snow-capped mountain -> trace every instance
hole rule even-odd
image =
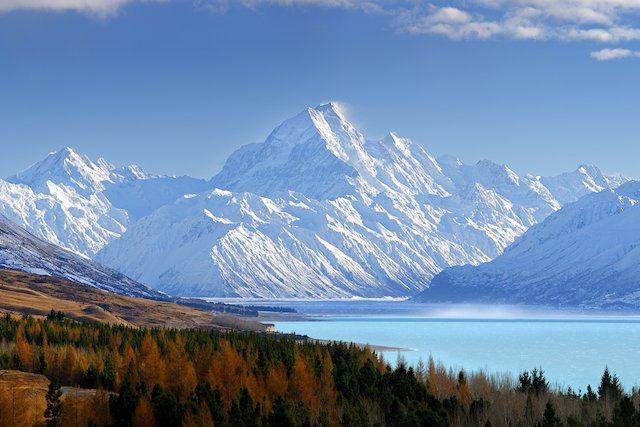
[[[42,275],[53,276],[66,279],[115,293],[146,298],[157,298],[164,299],[166,296],[139,283],[114,270],[104,267],[57,246],[39,239],[6,218],[0,215],[0,268],[22,271]]]
[[[543,178],[521,177],[505,166],[484,160],[470,167],[451,157],[436,159],[419,146],[392,133],[378,141],[367,140],[345,117],[334,103],[308,109],[276,128],[264,142],[241,147],[228,160],[222,171],[211,180],[209,191],[185,197],[159,208],[130,226],[120,239],[114,240],[97,254],[96,259],[158,289],[177,295],[267,297],[326,297],[412,295],[425,288],[436,273],[449,266],[487,262],[497,256],[520,235],[563,205],[553,193],[561,188],[581,194],[599,190],[601,172],[595,168],[583,171],[592,181],[575,180],[572,174],[554,179],[552,188],[547,187]],[[609,177],[603,185],[615,187],[620,181]]]
[[[500,256],[491,262],[475,266],[452,267],[443,271],[434,278],[430,287],[418,298],[424,301],[485,302],[498,302],[593,307],[640,307],[640,187],[640,182],[630,181],[615,189],[605,189],[600,192],[586,195],[577,201],[566,205],[541,223],[532,227]]]
[[[576,201],[581,197],[587,194],[601,191],[607,188],[615,188],[629,180],[621,175],[612,175],[606,176],[596,167],[589,165],[582,165],[575,171],[562,174],[556,177],[551,177],[541,178],[541,182],[546,186],[554,197],[562,204]]]
[[[135,165],[119,169],[101,159],[95,162],[69,148],[65,148],[48,156],[25,171],[0,181],[0,213],[28,230],[38,237],[86,257],[91,257],[107,244],[121,236],[132,222],[165,204],[170,203],[185,194],[204,191],[208,186],[204,181],[186,177],[160,177],[148,175]]]

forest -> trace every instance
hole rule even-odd
[[[68,320],[62,313],[52,311],[48,317],[14,316],[7,314],[0,319],[0,373],[17,371],[36,374],[33,378],[46,378],[43,395],[16,393],[15,384],[0,381],[0,426],[12,426],[209,426],[523,426],[640,426],[639,397],[636,389],[627,395],[615,375],[606,370],[599,385],[584,392],[552,389],[540,368],[521,373],[518,377],[452,370],[432,360],[410,367],[400,358],[394,367],[370,349],[342,343],[323,344],[279,335],[190,329],[147,329]]]

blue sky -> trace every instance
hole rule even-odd
[[[181,0],[149,1],[109,0],[3,0],[0,4],[0,147],[0,176],[11,175],[45,156],[49,152],[68,145],[92,157],[103,157],[117,164],[137,163],[153,173],[187,174],[209,178],[219,170],[227,156],[242,144],[263,140],[277,124],[305,108],[333,99],[346,105],[350,119],[370,138],[382,137],[389,130],[414,140],[435,155],[454,154],[467,163],[486,158],[509,165],[518,172],[548,175],[573,169],[582,163],[594,163],[609,172],[622,172],[631,177],[640,177],[640,2],[636,0],[481,0],[423,2],[412,0]]]

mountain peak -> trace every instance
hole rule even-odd
[[[507,166],[503,164],[499,164],[490,160],[483,159],[478,161],[475,166],[477,170],[484,174],[490,181],[500,180],[504,183],[519,185],[520,180],[517,174]]]
[[[508,169],[506,165],[497,163],[491,160],[487,159],[481,159],[476,162],[476,166],[488,169],[500,170],[504,170]]]
[[[229,157],[222,171],[211,180],[213,185],[237,191],[253,191],[262,194],[270,194],[274,191],[288,191],[307,192],[321,198],[333,198],[346,193],[354,184],[355,177],[359,175],[368,182],[373,180],[373,161],[364,149],[365,137],[346,119],[338,103],[328,103],[304,110],[295,116],[286,120],[269,135],[264,143],[250,144],[239,149]]]
[[[59,157],[77,156],[79,154],[72,148],[67,146],[55,151],[48,154]]]
[[[110,168],[103,163],[97,164],[92,161],[86,156],[81,154],[69,147],[65,147],[57,151],[50,153],[43,159],[24,171],[8,178],[10,182],[26,185],[37,191],[47,192],[47,182],[71,186],[83,194],[88,191],[92,192],[101,189],[103,181],[109,181]]]
[[[315,107],[314,110],[325,113],[333,114],[344,118],[343,106],[341,108],[340,104],[334,101],[331,101],[326,103],[322,103]]]
[[[596,166],[588,164],[581,164],[577,169],[576,171],[581,174],[586,175],[593,176],[591,177],[597,176],[601,176],[603,175],[600,169]]]
[[[412,144],[412,143],[409,139],[400,137],[394,132],[389,132],[382,140],[383,143],[395,147],[406,155],[410,155],[408,151]]]
[[[81,155],[71,147],[64,147],[56,151],[51,152],[40,162],[36,163],[36,165],[45,162],[49,165],[54,166],[62,163],[68,161],[79,163],[83,162],[83,156]]]
[[[286,149],[305,142],[314,137],[319,135],[322,139],[327,140],[335,139],[335,135],[345,131],[357,133],[354,127],[347,121],[338,104],[333,103],[321,104],[314,108],[310,107],[293,117],[286,120],[273,131],[266,140],[265,144],[275,144]]]
[[[116,167],[106,162],[102,159],[98,159],[98,164],[103,164],[107,166],[110,171],[110,176],[113,182],[121,182],[141,180],[146,180],[155,177],[146,173],[140,166],[133,164],[127,166],[121,167]]]

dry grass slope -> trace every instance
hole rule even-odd
[[[162,302],[114,294],[76,283],[52,277],[0,269],[0,311],[39,316],[46,316],[51,309],[64,312],[67,317],[74,320],[126,325],[140,327],[199,328],[224,330],[229,329],[263,331],[267,328],[260,323],[236,318],[232,316],[216,315],[206,311],[167,302]]]

